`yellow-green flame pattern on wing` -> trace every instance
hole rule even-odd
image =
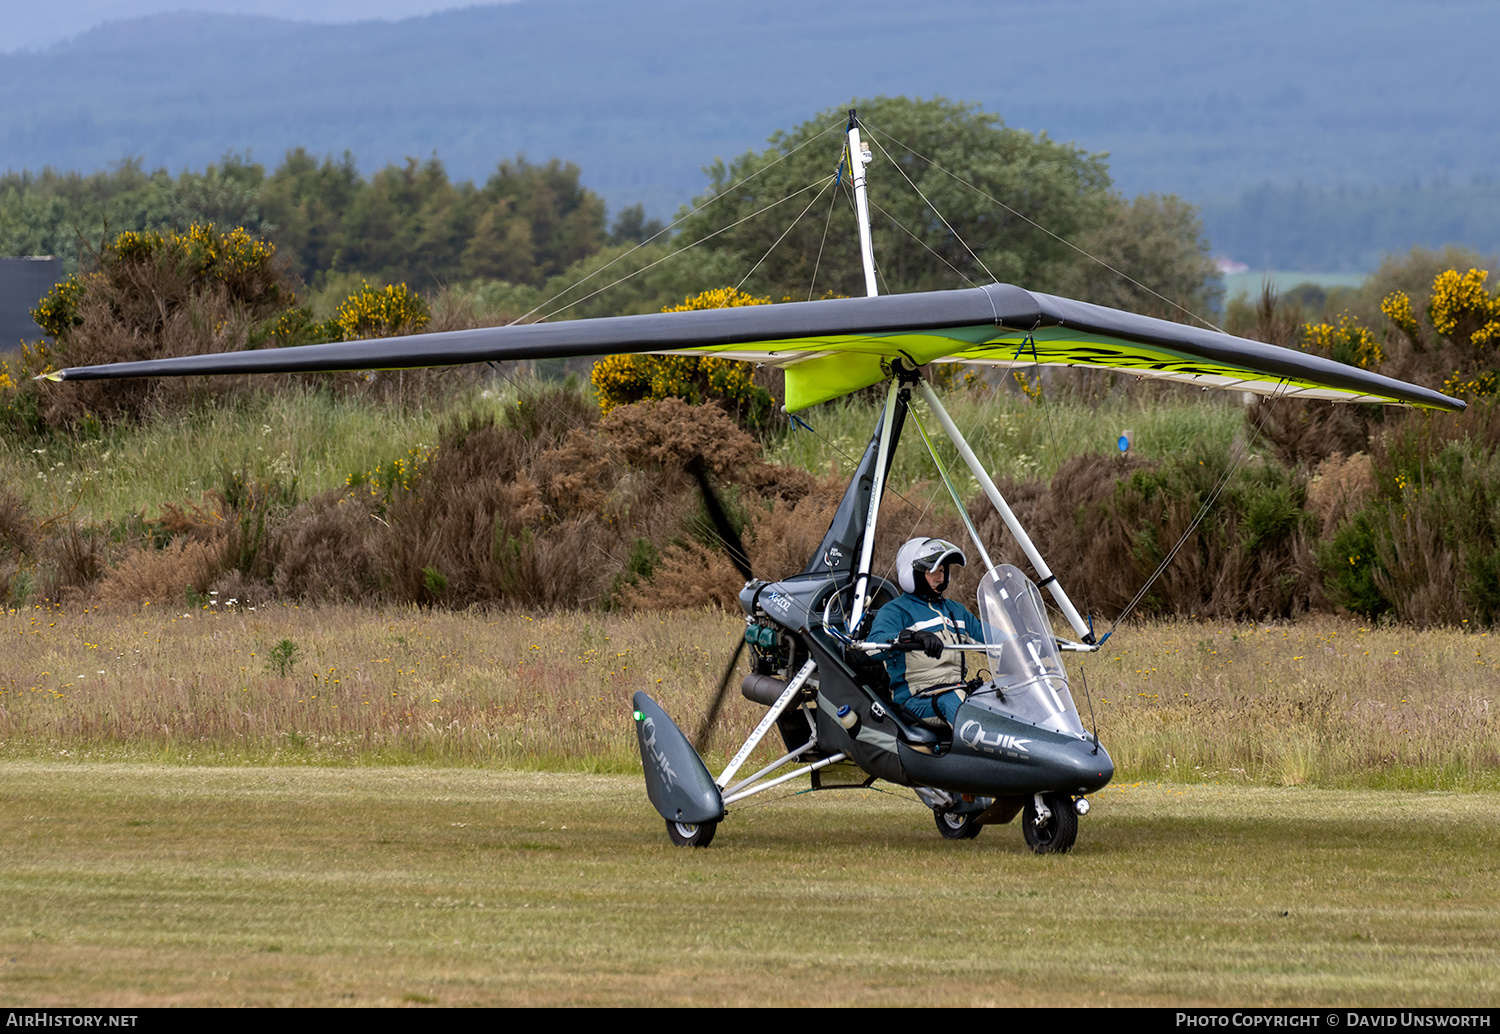
[[[917,334],[839,335],[691,349],[669,354],[710,354],[779,366],[785,371],[787,410],[797,411],[879,383],[890,376],[889,362],[902,357],[920,366],[929,363],[970,363],[1013,369],[1047,366],[1109,369],[1132,375],[1170,380],[1210,388],[1335,401],[1414,405],[1435,408],[1453,408],[1384,391],[1375,382],[1361,388],[1331,386],[1311,377],[1269,373],[1253,365],[1202,358],[1166,347],[1062,327],[1041,327],[1024,333],[985,325]]]

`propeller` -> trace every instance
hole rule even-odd
[[[698,486],[706,511],[715,533],[724,546],[734,567],[748,580],[754,576],[739,533],[734,527],[724,507],[708,480],[706,464],[701,452],[688,462],[685,469],[694,479]]]
[[[686,464],[686,470],[694,479],[699,489],[707,514],[717,536],[724,545],[734,567],[748,580],[754,576],[740,535],[729,519],[727,512],[708,479],[705,461],[700,452]],[[695,749],[701,754],[705,748],[716,724],[727,691],[745,647],[745,639],[741,636],[726,668],[694,740]]]
[[[746,644],[742,635],[725,669],[717,690],[694,739],[694,747],[701,755],[705,749],[716,725],[723,701]]]

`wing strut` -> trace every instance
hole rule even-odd
[[[1032,565],[1036,573],[1038,586],[1046,588],[1082,642],[1093,645],[1094,639],[1092,633],[990,477],[971,449],[931,386],[924,380],[919,382],[919,389],[948,435]]]

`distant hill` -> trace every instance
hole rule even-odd
[[[1127,191],[1172,191],[1199,198],[1233,195],[1264,180],[1320,186],[1392,184],[1441,173],[1462,179],[1495,167],[1500,101],[1488,71],[1494,39],[1500,38],[1500,7],[1480,0],[1454,0],[1434,9],[1397,0],[1328,0],[1322,4],[1083,0],[935,0],[917,6],[903,0],[728,3],[711,0],[529,0],[398,21],[319,26],[253,17],[181,13],[112,23],[45,52],[8,54],[0,64],[0,154],[10,168],[48,164],[89,170],[129,154],[176,169],[249,146],[268,161],[296,143],[354,151],[366,168],[437,150],[457,177],[482,177],[496,161],[524,149],[534,160],[558,156],[580,163],[596,188],[626,204],[648,191],[657,210],[683,199],[701,184],[695,169],[715,155],[731,156],[842,98],[876,94],[944,95],[981,102],[1015,124],[1113,154],[1115,176]]]
[[[255,17],[182,13],[114,22],[48,50],[0,57],[0,165],[12,169],[52,166],[89,171],[131,155],[178,172],[245,148],[271,166],[293,145],[336,154],[350,149],[367,172],[408,155],[441,157],[453,178],[483,180],[500,159],[523,153],[536,162],[557,156],[581,166],[584,181],[618,209],[643,200],[649,214],[667,216],[704,186],[700,165],[762,146],[767,135],[853,96],[939,94],[980,103],[1015,125],[1111,154],[1111,172],[1123,193],[1160,192],[1225,205],[1257,185],[1376,188],[1443,178],[1459,183],[1500,166],[1500,92],[1492,89],[1491,51],[1500,34],[1500,6],[1480,0],[1451,0],[1437,8],[1394,0],[1327,0],[1323,3],[1075,0],[860,0],[721,2],[717,0],[526,0],[399,21],[321,26]]]
[[[1448,243],[1461,243],[1485,255],[1500,254],[1500,181],[1481,180],[1464,184],[1442,182],[1385,187],[1328,189],[1299,184],[1288,187],[1265,184],[1231,200],[1206,203],[1202,208],[1203,222],[1217,254],[1251,265],[1252,269],[1342,273],[1371,272],[1385,255],[1418,246],[1436,249]]]

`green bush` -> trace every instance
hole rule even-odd
[[[1006,481],[1000,487],[1045,556],[1062,569],[1060,576],[1080,608],[1112,621],[1149,581],[1150,585],[1135,612],[1142,615],[1176,615],[1234,619],[1285,619],[1320,605],[1323,597],[1312,553],[1315,520],[1308,510],[1304,476],[1269,460],[1250,457],[1231,473],[1233,450],[1221,443],[1203,443],[1161,460],[1122,456],[1078,456],[1065,462],[1049,481]],[[998,518],[978,496],[969,505],[995,559],[1027,565]],[[1152,577],[1180,542],[1180,548],[1153,583]],[[1202,512],[1218,486],[1227,481],[1212,507]]]
[[[1477,399],[1462,417],[1413,415],[1378,439],[1373,453],[1376,497],[1332,532],[1318,556],[1332,600],[1371,619],[1387,614],[1420,626],[1492,624],[1500,615],[1500,458],[1495,439],[1500,409],[1492,399]]]
[[[1371,508],[1359,512],[1335,530],[1332,539],[1320,543],[1317,553],[1319,565],[1323,573],[1325,590],[1333,603],[1368,618],[1376,619],[1391,609],[1389,601],[1382,595],[1374,579],[1378,568],[1375,521],[1380,514]]]

